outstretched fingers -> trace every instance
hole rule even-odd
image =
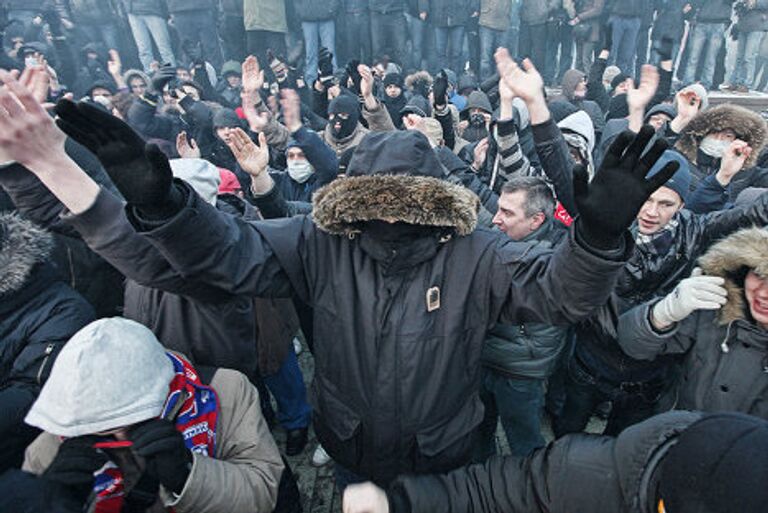
[[[675,160],[666,164],[661,170],[646,181],[646,191],[649,195],[665,184],[678,170],[681,164]]]
[[[639,177],[644,178],[669,147],[666,141],[662,139],[656,139],[650,147],[641,158],[639,163],[636,167],[636,175]]]
[[[618,166],[627,148],[635,138],[635,134],[629,130],[625,130],[619,134],[609,147],[603,160],[602,167],[611,168]]]
[[[648,125],[644,125],[635,136],[623,154],[622,159],[626,165],[635,170],[639,161],[650,141],[655,135],[654,129]]]

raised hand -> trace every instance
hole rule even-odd
[[[188,138],[186,131],[183,131],[178,134],[176,141],[177,152],[181,158],[201,158],[201,153],[193,138]]]
[[[447,95],[448,83],[448,79],[444,70],[439,70],[441,71],[437,74],[433,83],[433,103],[436,108],[444,107],[448,101]]]
[[[280,102],[283,115],[283,122],[287,129],[292,133],[296,132],[302,126],[301,113],[301,102],[299,97],[295,90],[291,89],[282,89],[281,98]]]
[[[627,92],[627,101],[630,112],[635,110],[644,112],[646,107],[650,102],[658,89],[659,81],[659,74],[656,67],[649,64],[644,64],[641,69],[640,81],[637,87],[631,86]]]
[[[156,145],[146,145],[143,139],[123,121],[96,107],[83,102],[76,104],[67,100],[60,100],[56,106],[55,111],[58,116],[56,123],[65,133],[90,150],[99,159],[115,185],[129,203],[146,210],[162,209],[171,199],[172,172],[167,158]]]
[[[64,151],[65,134],[59,130],[29,87],[41,71],[32,69],[25,77],[26,86],[19,82],[14,75],[4,70],[0,70],[0,80],[4,85],[0,89],[0,163],[16,161],[31,169],[49,165],[58,159],[67,157]]]
[[[319,51],[318,62],[319,80],[324,84],[332,81],[334,72],[333,65],[333,54],[325,47],[321,47]]]
[[[164,65],[152,76],[151,81],[151,85],[153,90],[157,93],[161,93],[166,84],[172,80],[176,77],[176,68],[171,65]]]
[[[120,56],[117,50],[113,49],[109,49],[109,60],[107,64],[109,74],[114,76],[117,75],[121,75],[122,71],[122,65]]]
[[[264,82],[264,72],[260,66],[257,58],[253,55],[249,55],[242,64],[242,76],[241,81],[243,92],[252,93],[260,91],[262,89]]]
[[[504,93],[519,97],[525,102],[530,114],[532,124],[540,124],[548,120],[550,116],[545,97],[543,79],[532,62],[528,59],[523,60],[523,68],[520,68],[510,55],[507,49],[499,48],[494,55],[500,79],[499,86],[500,96],[504,87]],[[508,107],[504,112],[505,118],[512,117]]]
[[[254,177],[258,176],[267,169],[269,161],[269,150],[266,140],[266,136],[262,133],[259,134],[259,145],[257,146],[240,127],[231,130],[230,136],[227,140],[227,145],[233,153],[239,165],[245,172]]]
[[[658,329],[664,329],[683,320],[697,310],[718,310],[727,303],[727,291],[724,287],[725,280],[721,277],[709,276],[703,276],[701,268],[695,268],[690,277],[681,281],[672,292],[654,305],[651,316],[654,326]]]
[[[579,215],[577,226],[586,243],[597,249],[605,250],[619,248],[622,236],[635,219],[639,210],[651,194],[670,179],[679,167],[679,162],[670,162],[660,171],[650,178],[645,178],[649,171],[667,148],[667,143],[659,138],[644,155],[644,151],[655,134],[653,128],[645,125],[636,136],[632,131],[626,131],[620,134],[608,150],[601,166],[592,182],[588,183],[587,170],[581,165],[574,170],[574,193]]]
[[[352,484],[345,488],[343,497],[342,508],[343,513],[389,513],[389,503],[386,494],[383,490],[372,483],[368,482],[360,484]]]
[[[716,174],[717,181],[723,186],[728,185],[735,175],[742,171],[745,163],[752,153],[753,149],[743,140],[735,139],[730,145],[723,154],[719,170]]]

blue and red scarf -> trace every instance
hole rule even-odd
[[[169,385],[169,392],[160,417],[174,421],[177,430],[183,435],[186,446],[190,451],[211,457],[215,456],[217,418],[219,413],[218,398],[213,388],[202,383],[198,374],[188,361],[174,353],[166,353],[174,367],[174,376]],[[95,513],[121,513],[125,494],[123,474],[114,462],[109,462],[95,474],[94,491],[96,498]]]

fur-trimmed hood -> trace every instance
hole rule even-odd
[[[2,213],[0,217],[0,296],[20,290],[27,281],[33,268],[38,264],[48,259],[54,247],[54,239],[50,233],[15,213]]]
[[[711,133],[730,129],[734,131],[738,138],[747,142],[753,151],[745,164],[745,168],[753,167],[766,143],[766,137],[768,133],[768,128],[765,121],[757,114],[745,108],[730,104],[724,104],[701,112],[693,118],[683,131],[675,146],[689,161],[696,163],[697,153],[700,143],[705,136]]]
[[[746,318],[746,308],[743,285],[744,269],[751,269],[761,276],[768,277],[768,229],[752,227],[744,229],[732,234],[714,245],[699,259],[699,264],[706,275],[719,276],[725,278],[725,287],[728,292],[727,303],[721,310],[719,316],[719,323],[725,325],[733,321]]]
[[[406,88],[416,94],[420,94],[425,97],[427,97],[433,83],[433,77],[426,71],[419,71],[407,76],[404,81]]]
[[[479,205],[479,198],[468,189],[437,178],[421,176],[391,175],[375,175],[340,178],[318,190],[313,197],[313,220],[321,230],[338,235],[355,233],[359,231],[357,223],[374,220],[392,219],[410,224],[454,228],[459,236],[469,235],[476,228]]]
[[[416,131],[396,131],[392,132],[376,132],[366,135],[355,150],[347,168],[347,178],[340,178],[318,190],[313,197],[313,220],[320,229],[333,234],[350,234],[360,231],[359,223],[373,220],[402,222],[415,225],[453,228],[458,236],[468,235],[475,229],[480,204],[477,195],[465,188],[446,181],[448,174],[424,135]]]

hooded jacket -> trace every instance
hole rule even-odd
[[[4,440],[0,447],[0,471],[19,465],[23,458],[23,449],[37,434],[23,423],[23,419],[38,394],[60,350],[72,335],[95,318],[92,307],[76,292],[59,279],[49,262],[55,245],[52,234],[15,214],[5,213],[0,216],[0,319],[0,402],[3,414],[0,420],[0,435]]]
[[[753,167],[766,143],[768,135],[768,128],[765,121],[757,114],[745,108],[731,104],[724,104],[701,112],[694,117],[682,132],[674,147],[685,156],[692,165],[693,180],[692,187],[696,187],[701,179],[709,175],[716,173],[719,168],[720,160],[709,158],[699,150],[701,142],[706,135],[728,129],[733,130],[738,138],[748,143],[753,150],[749,158],[745,161],[744,170]]]
[[[317,437],[337,464],[383,484],[403,472],[430,472],[452,469],[469,461],[474,431],[483,416],[478,394],[480,373],[479,358],[486,331],[495,322],[571,323],[605,301],[624,250],[602,253],[584,249],[573,233],[552,255],[502,238],[497,233],[475,229],[478,200],[470,191],[442,180],[444,172],[424,135],[408,131],[369,135],[354,154],[345,179],[336,180],[315,193],[312,218],[301,216],[244,225],[216,212],[182,184],[178,185],[187,197],[187,207],[164,224],[143,233],[168,259],[176,272],[236,294],[255,296],[295,296],[313,307],[316,371],[311,393]],[[134,222],[141,229],[146,225],[134,215]]]
[[[762,276],[768,276],[768,232],[763,228],[748,228],[733,234],[713,246],[699,261],[705,275],[723,276],[728,293],[726,305],[719,311],[696,311],[667,332],[657,332],[650,323],[650,310],[657,301],[642,305],[624,314],[619,321],[618,339],[622,349],[629,355],[637,359],[652,360],[662,355],[684,354],[681,377],[674,391],[676,398],[675,408],[706,411],[736,411],[768,419],[768,403],[765,399],[768,392],[768,330],[750,321],[743,288],[744,270],[753,270]]]
[[[528,458],[494,457],[484,464],[469,466],[441,476],[401,477],[387,491],[391,513],[436,513],[449,512],[488,513],[498,511],[536,513],[576,513],[601,511],[615,513],[657,513],[656,476],[664,456],[684,430],[701,418],[701,413],[671,412],[648,420],[627,429],[616,438],[584,434],[577,434],[563,437],[534,452]]]

